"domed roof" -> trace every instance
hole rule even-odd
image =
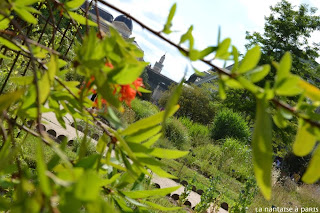
[[[116,21],[117,21],[125,23],[126,25],[130,30],[131,32],[133,29],[133,24],[131,19],[124,15],[120,15],[113,20]]]

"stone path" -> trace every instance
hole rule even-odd
[[[64,135],[70,140],[76,139],[78,137],[83,137],[84,135],[82,132],[78,131],[73,127],[71,126],[73,122],[73,120],[71,116],[65,116],[64,118],[66,125],[66,129],[63,128],[59,123],[56,118],[54,113],[51,112],[45,113],[43,115],[42,121],[45,126],[47,131],[52,128],[56,133],[57,138],[60,135]],[[180,185],[171,179],[165,178],[160,177],[154,174],[152,180],[153,183],[155,183],[159,184],[160,188],[164,188],[177,186]],[[187,200],[191,203],[191,207],[193,207],[198,203],[200,202],[200,195],[192,191],[191,192],[187,198]],[[182,185],[179,189],[171,193],[171,195],[176,194],[180,195],[184,191],[184,187]],[[226,213],[229,211],[223,210],[225,209],[220,208],[218,212],[219,213]],[[94,143],[98,142],[92,138],[92,142]]]

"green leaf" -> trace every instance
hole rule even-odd
[[[231,71],[234,72],[238,69],[239,63],[239,52],[235,46],[232,46],[232,52],[234,63]]]
[[[153,203],[149,201],[141,201],[154,209],[157,209],[163,211],[175,211],[181,209],[181,207],[166,207]]]
[[[254,172],[256,177],[257,183],[263,195],[267,200],[271,200],[271,180],[272,158],[272,144],[271,146],[272,138],[272,129],[271,120],[269,115],[266,110],[267,110],[267,102],[263,99],[257,99],[256,119],[255,124],[254,130],[252,138],[253,157],[254,167]]]
[[[304,90],[304,94],[309,98],[314,101],[320,101],[320,90],[316,87],[301,79],[300,80],[298,83],[298,86],[302,89]]]
[[[14,92],[10,93],[6,93],[6,94],[0,96],[0,112],[1,112],[6,109],[12,104],[16,102],[16,101],[20,99],[20,97],[24,94],[25,90],[23,89],[19,89],[21,90],[18,90]]]
[[[294,96],[299,94],[302,93],[303,90],[298,86],[301,80],[300,77],[294,75],[290,75],[288,76],[283,78],[279,81],[276,82],[275,87],[275,91],[277,95],[286,96]]]
[[[68,10],[76,10],[86,1],[84,0],[72,0],[70,1],[69,1],[65,4]]]
[[[79,23],[83,25],[87,25],[86,24],[88,21],[88,25],[91,26],[97,27],[97,24],[94,22],[88,19],[87,22],[85,17],[74,12],[68,12],[68,13],[72,19],[73,19]]]
[[[22,86],[29,85],[33,82],[33,76],[23,76],[21,77],[11,77],[10,80],[14,83],[18,85],[24,85]]]
[[[295,141],[293,145],[293,151],[295,155],[300,156],[304,156],[310,153],[312,150],[315,144],[317,139],[313,131],[314,131],[310,124],[301,120],[299,122],[299,126]]]
[[[312,184],[316,182],[320,177],[320,146],[318,146],[316,150],[315,150],[311,160],[305,173],[302,178],[302,181],[308,184]]]
[[[231,88],[236,89],[241,89],[244,87],[236,80],[231,78],[229,79],[224,81],[225,85]]]
[[[287,77],[290,73],[291,65],[292,65],[292,61],[291,54],[288,52],[286,52],[284,56],[281,59],[277,70],[276,81],[277,82]]]
[[[99,196],[100,192],[100,188],[102,181],[96,172],[92,170],[87,170],[80,178],[76,183],[75,190],[75,197],[80,200],[85,201],[92,201],[96,200]]]
[[[156,142],[161,138],[162,134],[163,133],[160,133],[151,138],[147,141],[144,143],[142,144],[145,146],[148,148],[149,148]]]
[[[177,7],[176,3],[174,4],[173,5],[170,10],[166,23],[163,30],[161,31],[166,34],[170,34],[172,31],[170,29],[172,25],[172,21],[176,11],[176,7]]]
[[[16,5],[23,6],[28,6],[38,2],[42,2],[44,0],[16,0],[15,3]]]
[[[247,52],[245,56],[240,65],[238,72],[240,73],[244,73],[251,70],[256,67],[260,59],[261,55],[261,51],[259,46],[255,46]]]
[[[177,105],[179,98],[182,92],[183,87],[184,79],[182,79],[178,86],[175,89],[172,94],[169,98],[165,107],[165,110],[163,120],[163,125],[167,118],[172,115],[177,111],[179,107],[179,105]],[[172,113],[173,111],[173,114]]]
[[[220,59],[228,59],[228,58],[230,54],[229,52],[228,54],[228,50],[229,48],[231,43],[231,39],[229,38],[227,38],[223,40],[218,46],[218,48],[216,52],[215,58]]]
[[[160,189],[149,190],[135,191],[131,191],[123,192],[123,194],[131,198],[135,199],[140,198],[157,197],[164,196],[170,193],[175,191],[181,187],[182,186],[174,186],[176,187],[172,187]]]
[[[246,73],[246,75],[249,79],[251,82],[255,83],[260,81],[266,76],[267,76],[270,71],[271,68],[270,65],[262,65],[264,66],[260,66],[256,68],[251,71]]]
[[[167,178],[176,179],[176,177],[168,173],[159,167],[157,166],[148,165],[146,166],[152,170],[152,172],[153,172],[159,176],[162,177]]]
[[[131,84],[139,77],[145,68],[148,64],[147,62],[139,62],[139,63],[128,65],[119,70],[115,69],[111,72],[108,75],[108,76],[113,82],[113,83],[122,85]]]
[[[189,50],[192,50],[193,48],[194,43],[194,39],[192,33],[193,29],[193,26],[191,25],[186,33],[181,36],[179,44],[181,44],[188,40],[189,42]]]
[[[48,96],[50,92],[50,88],[53,83],[55,75],[58,71],[58,65],[57,56],[51,55],[51,59],[49,63],[47,64],[48,68],[48,70],[47,70],[39,81],[38,84],[41,89],[41,91],[39,95],[40,97],[40,102],[41,104],[44,103]]]
[[[142,129],[133,134],[132,134],[125,138],[127,142],[128,141],[137,143],[142,142],[146,140],[155,135],[161,131],[162,127],[160,124],[159,126],[155,126],[148,128]]]
[[[46,196],[51,196],[52,192],[49,179],[46,174],[47,168],[45,162],[43,151],[42,144],[40,140],[38,140],[37,143],[37,153],[36,157],[37,161],[37,165],[36,169],[37,169],[40,186],[41,189]]]
[[[162,122],[163,122],[163,118],[165,113],[165,110],[154,115],[144,119],[138,121],[134,123],[129,126],[124,130],[121,132],[119,133],[124,136],[126,135],[130,135],[142,129],[148,128],[156,125]],[[178,110],[179,106],[174,106],[170,112],[169,110],[169,116],[173,115],[177,110]]]
[[[14,10],[20,18],[21,18],[25,21],[32,24],[37,24],[38,22],[38,21],[27,9],[27,7],[23,7],[24,6],[20,7],[15,7],[13,8]]]
[[[219,81],[219,95],[222,100],[225,100],[226,98],[225,85],[224,80],[223,82],[220,78]]]
[[[4,30],[8,28],[10,23],[10,19],[8,18],[3,18],[3,20],[0,14],[1,19],[2,19],[0,22],[0,30]]]
[[[6,39],[2,37],[0,37],[0,44],[2,44],[9,48],[10,49],[17,51],[20,51],[21,49],[21,48],[17,46],[17,45]]]
[[[152,152],[148,153],[156,157],[168,159],[175,159],[180,158],[187,155],[189,152],[187,151],[173,150],[158,148],[154,148]]]
[[[280,109],[277,109],[277,111],[275,115],[274,114],[273,119],[274,123],[278,126],[276,127],[283,128],[287,127],[287,123],[288,124],[286,119],[283,116],[280,111]]]

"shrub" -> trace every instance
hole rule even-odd
[[[167,122],[165,124],[165,134],[169,141],[174,144],[174,146],[180,149],[188,149],[190,144],[189,145],[189,140],[188,131],[186,127],[177,119],[175,118],[174,118],[167,120]]]
[[[242,142],[236,139],[232,138],[227,138],[221,147],[222,149],[222,153],[220,161],[219,169],[243,182],[246,178],[247,178],[253,175],[252,162],[252,155],[250,147]]]
[[[157,106],[147,101],[142,100],[135,98],[131,103],[131,107],[133,111],[134,111],[136,116],[136,120],[137,120],[148,117],[157,113],[159,110]]]
[[[209,124],[212,120],[214,116],[215,111],[214,106],[212,103],[212,99],[211,94],[199,87],[194,85],[186,87],[187,86],[183,87],[181,95],[178,102],[180,108],[176,115],[180,117],[182,116],[189,117],[192,121],[197,122],[203,124]],[[159,101],[161,106],[165,106],[167,102],[169,97],[173,94],[175,87],[173,86],[163,93]]]
[[[246,141],[248,142],[251,134],[249,127],[247,123],[243,117],[240,114],[229,109],[224,108],[219,112],[217,114],[214,119],[213,124],[210,131],[211,131],[211,138],[215,140],[223,139],[224,138],[231,137]]]
[[[186,117],[184,117],[179,118],[179,119],[184,126],[188,129],[189,136],[191,136],[193,138],[200,137],[198,136],[207,137],[209,134],[209,128],[206,126],[199,123],[194,123],[193,121]]]

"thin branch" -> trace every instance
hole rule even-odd
[[[176,48],[181,51],[187,55],[191,54],[190,53],[189,50],[188,50],[173,42],[167,38],[162,35],[161,32],[159,32],[153,29],[146,25],[142,22],[128,13],[121,9],[107,2],[100,0],[98,0],[100,3],[113,9],[123,14],[131,19],[143,28],[149,31],[150,32]],[[222,68],[219,67],[211,63],[211,61],[203,59],[200,59],[201,61],[215,69],[220,73],[231,77],[232,75],[230,71],[226,69]]]

